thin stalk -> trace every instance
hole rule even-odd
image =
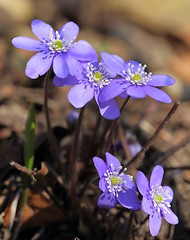
[[[143,159],[147,150],[148,150],[155,140],[159,134],[160,132],[163,128],[168,122],[177,109],[179,105],[179,103],[177,102],[175,102],[170,111],[169,111],[164,119],[158,127],[154,133],[147,142],[148,143],[145,143],[141,151],[134,157],[128,162],[126,167],[128,167],[132,163],[136,161],[139,161]]]
[[[112,123],[107,139],[105,146],[105,150],[106,152],[109,148],[112,141],[113,135],[117,124],[119,119],[119,117],[115,119]],[[123,111],[130,98],[129,95],[124,102],[120,109],[120,116]]]
[[[190,136],[187,137],[187,138],[178,144],[174,146],[167,151],[156,161],[158,163],[156,164],[164,165],[165,161],[171,156],[173,155],[178,151],[183,148],[190,143]]]
[[[76,213],[77,204],[76,206],[77,197],[76,190],[78,177],[77,168],[77,156],[79,144],[79,140],[80,134],[81,125],[84,113],[85,107],[81,108],[79,116],[75,130],[74,134],[74,138],[72,143],[70,155],[71,173],[71,204],[74,216]]]
[[[92,136],[92,142],[91,140],[92,143],[92,147],[95,141],[96,144],[96,140],[98,133],[98,132],[102,118],[101,115],[99,115],[94,129]]]
[[[49,86],[49,82],[51,73],[51,69],[46,73],[44,83],[44,109],[46,121],[48,137],[50,145],[51,153],[52,151],[52,156],[57,164],[58,166],[58,170],[60,166],[59,150],[55,136],[52,130],[50,118],[49,113],[48,106],[48,102]]]
[[[88,144],[88,148],[86,149],[86,153],[84,155],[84,161],[88,160],[92,153],[95,152],[96,148],[97,150],[98,145],[97,138],[99,141],[99,135],[98,137],[99,129],[101,122],[102,118],[100,114],[97,119],[96,124],[94,128],[93,133],[90,139]]]
[[[121,143],[125,156],[126,159],[131,159],[131,157],[132,157],[128,147],[128,145],[126,141],[126,137],[125,137],[121,124],[122,123],[118,124],[117,130],[118,134],[118,137]]]
[[[126,235],[127,238],[125,239],[130,239],[131,229],[134,216],[135,211],[131,211],[128,222],[127,226]]]

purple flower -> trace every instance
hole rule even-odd
[[[132,176],[124,174],[125,168],[122,171],[122,167],[118,159],[111,154],[107,152],[106,153],[106,164],[101,158],[97,157],[94,157],[93,160],[95,166],[98,172],[100,179],[99,183],[99,187],[103,193],[100,196],[98,202],[98,207],[103,208],[112,208],[116,206],[118,202],[123,206],[129,209],[135,210],[140,208],[140,204],[139,200],[135,192],[136,191],[136,187],[132,179]]]
[[[161,86],[168,86],[174,84],[175,80],[171,77],[167,75],[163,75],[159,74],[153,76],[152,73],[148,73],[145,71],[146,65],[142,65],[141,63],[134,61],[128,61],[124,63],[123,59],[117,57],[104,52],[102,54],[102,58],[106,65],[121,77],[115,80],[107,87],[102,90],[100,97],[100,101],[107,101],[117,96],[125,98],[129,96],[137,98],[143,98],[147,95],[161,102],[170,103],[172,102],[171,98],[163,91],[157,88]]]
[[[173,224],[177,224],[178,222],[178,218],[173,212],[170,208],[171,207],[170,203],[172,202],[173,198],[173,190],[168,186],[161,186],[161,184],[163,177],[164,171],[162,166],[158,165],[153,169],[150,179],[150,183],[148,181],[144,174],[140,171],[138,171],[136,180],[137,182],[137,186],[139,190],[143,197],[141,206],[143,211],[148,214],[150,215],[149,218],[149,226],[150,232],[152,236],[156,236],[159,232],[161,226],[162,218],[163,217],[168,223]]]
[[[74,43],[79,31],[78,25],[73,22],[69,22],[62,26],[59,31],[54,31],[50,25],[40,20],[37,19],[32,21],[31,25],[33,33],[40,39],[38,40],[32,39],[24,36],[16,37],[12,40],[13,45],[18,48],[33,51],[39,51],[28,62],[26,66],[25,73],[29,78],[35,79],[44,74],[49,70],[52,65],[54,72],[58,77],[63,78],[67,77],[69,73],[76,76],[81,69],[81,65],[79,61],[90,61],[94,53],[94,49],[87,44],[85,44],[85,41],[79,41]]]
[[[79,117],[79,112],[78,112],[74,110],[73,110],[69,112],[66,117],[66,121],[69,128],[69,129],[74,130]]]
[[[83,71],[77,76],[78,80],[70,76],[64,79],[61,79],[57,77],[54,78],[54,85],[59,86],[63,86],[74,85],[68,94],[68,98],[70,103],[76,108],[81,108],[87,104],[90,100],[95,99],[100,111],[100,114],[105,118],[110,119],[114,119],[119,117],[120,113],[118,105],[114,98],[104,102],[99,102],[99,95],[103,88],[108,85],[112,82],[115,76],[115,72],[114,75],[106,66],[102,61],[98,63],[96,57],[95,62],[90,62],[82,64],[83,66]]]
[[[141,151],[142,147],[140,144],[141,143],[135,142],[130,142],[129,144],[128,142],[128,146],[131,156],[134,157],[135,156]]]

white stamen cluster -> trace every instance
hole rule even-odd
[[[147,66],[140,63],[137,70],[135,68],[135,73],[134,70],[134,65],[130,63],[128,63],[128,67],[127,70],[123,70],[123,73],[126,74],[126,78],[125,78],[126,80],[131,82],[132,84],[139,85],[139,86],[142,85],[146,85],[151,79],[152,74],[151,72],[149,73],[146,72],[145,69]]]
[[[64,38],[61,39],[61,37],[58,31],[55,32],[55,37],[53,34],[53,29],[51,29],[49,35],[49,39],[50,41],[45,43],[48,45],[50,51],[51,49],[52,53],[58,52],[58,53],[62,52],[66,52],[73,46],[73,42],[76,38],[75,37],[71,40],[69,41]],[[64,29],[63,30],[64,32]]]
[[[150,192],[151,198],[153,202],[155,209],[156,207],[157,212],[160,212],[161,209],[164,213],[169,213],[171,212],[167,209],[171,207],[170,203],[166,200],[171,200],[172,198],[169,194],[169,192],[168,191],[163,189],[163,187],[158,185],[157,183],[156,185],[151,187],[151,191]]]
[[[126,167],[121,173],[122,166],[119,167],[118,170],[115,169],[112,163],[110,166],[111,170],[112,171],[108,170],[106,171],[108,172],[104,173],[105,181],[106,181],[108,185],[107,188],[109,192],[114,194],[117,198],[118,196],[118,192],[123,191],[121,192],[125,192],[126,186],[123,185],[127,182],[123,179],[124,173],[125,170],[126,172]],[[128,177],[133,177],[131,176],[130,176]]]
[[[110,84],[110,77],[109,73],[106,69],[105,66],[101,63],[99,63],[99,65],[97,67],[90,63],[89,62],[86,70],[87,70],[86,78],[87,77],[90,83],[91,81],[94,85],[100,87],[98,88],[103,88],[105,86]]]

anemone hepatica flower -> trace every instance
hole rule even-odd
[[[103,62],[97,62],[97,57],[95,62],[83,63],[83,69],[82,74],[77,75],[78,80],[70,76],[64,79],[62,79],[55,77],[53,82],[55,86],[59,86],[74,85],[71,89],[68,94],[68,100],[73,106],[77,108],[81,108],[87,104],[90,100],[95,99],[100,111],[100,113],[104,118],[109,119],[114,119],[119,117],[120,113],[119,108],[117,102],[114,98],[104,102],[99,102],[99,95],[102,90],[105,86],[109,85],[115,76],[115,72],[114,75]]]
[[[173,190],[168,186],[161,186],[161,184],[164,172],[163,167],[159,165],[157,165],[153,170],[150,178],[150,182],[148,182],[148,181],[144,174],[140,171],[138,171],[136,179],[138,188],[143,197],[141,206],[143,211],[148,214],[150,215],[149,218],[149,226],[150,232],[152,236],[156,236],[159,232],[161,226],[162,218],[163,217],[168,223],[173,224],[177,224],[178,222],[178,218],[173,212],[170,207],[171,207],[170,203],[172,202],[173,198]]]
[[[59,77],[63,78],[67,77],[69,73],[76,76],[81,69],[81,65],[79,61],[90,61],[94,53],[94,49],[86,44],[84,44],[85,41],[74,42],[78,34],[79,30],[78,25],[73,22],[69,22],[62,26],[59,31],[54,31],[50,25],[38,19],[32,21],[31,25],[33,33],[40,39],[38,40],[22,36],[13,38],[12,42],[15,47],[27,50],[39,52],[33,56],[28,62],[26,66],[25,73],[30,78],[34,79],[44,74],[53,66],[54,73]]]
[[[121,77],[115,80],[107,87],[102,91],[100,97],[100,101],[106,101],[118,96],[125,98],[129,96],[137,98],[143,98],[147,95],[161,102],[170,103],[172,102],[171,98],[163,91],[157,88],[161,86],[168,86],[174,84],[175,80],[171,77],[167,75],[158,74],[152,75],[152,73],[148,73],[145,71],[146,65],[142,65],[141,63],[134,61],[128,61],[125,63],[123,59],[119,59],[114,56],[104,52],[101,57],[108,67],[117,73]]]
[[[136,194],[136,187],[132,179],[132,176],[124,174],[125,168],[124,168],[122,172],[122,167],[118,159],[111,154],[107,152],[106,153],[106,164],[101,158],[97,157],[94,157],[93,160],[95,166],[98,172],[100,179],[99,183],[99,187],[103,193],[100,196],[98,202],[98,207],[103,208],[112,208],[116,206],[118,202],[123,206],[129,209],[137,210],[140,206],[140,203],[138,198]]]

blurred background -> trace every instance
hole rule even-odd
[[[190,8],[190,0],[184,0],[179,1],[175,0],[109,0],[46,0],[14,0],[14,2],[4,0],[0,0],[0,68],[1,80],[7,80],[11,66],[13,73],[17,68],[14,78],[7,81],[14,81],[19,82],[24,79],[23,68],[31,53],[26,52],[19,54],[20,50],[15,50],[11,44],[11,40],[14,36],[23,35],[33,37],[30,26],[31,20],[38,18],[50,23],[55,29],[59,29],[66,21],[74,21],[80,26],[81,30],[78,39],[85,39],[91,43],[99,53],[105,51],[119,55],[125,59],[135,59],[147,64],[152,72],[163,72],[173,75],[177,80],[177,84],[170,89],[175,98],[185,100],[190,98],[189,90],[190,74],[190,16],[189,12]],[[15,51],[18,56],[14,55]]]

